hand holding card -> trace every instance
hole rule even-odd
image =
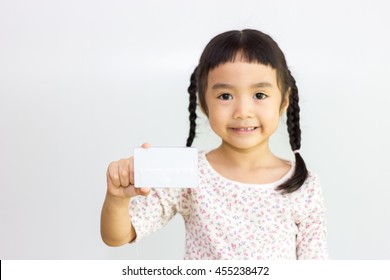
[[[198,150],[195,148],[162,148],[152,147],[147,149],[141,148],[134,148],[134,184],[136,188],[144,187],[193,188],[198,186]]]

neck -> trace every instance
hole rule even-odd
[[[269,148],[268,141],[266,143],[262,143],[262,145],[255,146],[248,149],[241,149],[232,146],[224,142],[214,151],[221,160],[225,162],[229,162],[233,165],[238,166],[243,169],[248,170],[255,168],[268,167],[274,163],[275,163],[275,157],[272,153]]]

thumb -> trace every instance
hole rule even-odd
[[[140,146],[143,148],[150,148],[151,146],[152,145],[148,143],[144,143]]]
[[[125,197],[129,197],[130,198],[138,196],[138,195],[145,196],[149,195],[150,191],[150,188],[146,187],[137,188],[133,185],[129,185],[129,186],[125,188],[121,188]]]
[[[141,195],[145,196],[149,195],[150,191],[150,188],[148,187],[140,187],[142,188],[138,188],[136,189],[138,194]]]

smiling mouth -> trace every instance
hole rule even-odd
[[[252,131],[257,129],[259,127],[254,126],[252,127],[245,127],[231,128],[232,130],[237,131]]]

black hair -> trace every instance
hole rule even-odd
[[[292,151],[300,150],[301,142],[300,115],[298,89],[294,78],[288,68],[285,57],[283,53],[275,41],[268,35],[257,30],[247,29],[241,31],[235,30],[222,33],[213,38],[206,46],[201,56],[198,64],[191,76],[188,90],[190,102],[188,109],[190,113],[190,132],[187,141],[187,147],[191,146],[195,136],[196,124],[196,112],[197,92],[200,105],[208,117],[208,109],[205,100],[205,94],[207,86],[207,79],[209,71],[217,67],[222,64],[235,61],[237,55],[240,54],[243,61],[251,63],[259,63],[276,69],[278,85],[282,94],[281,109],[288,95],[289,101],[289,105],[287,111],[287,127],[289,135],[290,144]],[[308,171],[304,161],[299,152],[295,152],[295,169],[293,175],[287,180],[276,188],[284,193],[291,193],[300,188],[308,176]]]

